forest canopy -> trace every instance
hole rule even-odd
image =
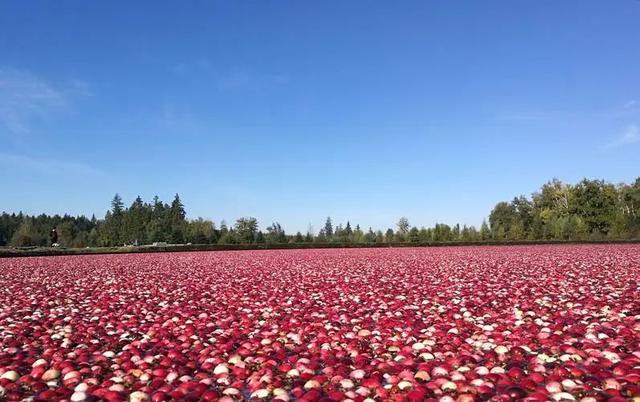
[[[177,193],[170,204],[161,201],[156,195],[150,203],[138,197],[127,208],[121,197],[116,193],[104,218],[64,215],[30,215],[3,212],[0,216],[0,246],[49,246],[49,232],[56,227],[60,244],[66,247],[94,247],[151,244],[155,242],[205,244],[296,243],[314,242],[323,243],[463,242],[537,240],[616,240],[640,238],[640,177],[632,183],[615,185],[606,181],[584,179],[576,184],[567,184],[555,179],[546,183],[530,197],[518,196],[512,200],[497,203],[479,228],[467,225],[438,223],[431,227],[412,227],[407,217],[401,217],[394,228],[383,230],[364,229],[349,222],[335,225],[329,216],[319,233],[302,233],[288,234],[277,221],[261,230],[255,217],[240,217],[232,226],[223,221],[217,226],[209,219],[188,219],[183,202]]]

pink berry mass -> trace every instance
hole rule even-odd
[[[609,401],[640,400],[640,245],[636,245],[538,246],[347,249],[138,254],[10,258],[0,260],[0,399],[8,400],[205,401],[346,401],[548,401]]]

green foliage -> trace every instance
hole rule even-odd
[[[409,231],[408,236],[409,242],[418,243],[420,240],[420,233],[418,228],[414,226]]]
[[[118,215],[122,213],[123,212],[124,204],[122,200],[122,199],[118,193],[116,193],[111,203],[112,208],[112,212],[114,215]]]
[[[356,225],[356,227],[352,234],[351,238],[351,242],[358,243],[364,243],[365,241],[365,235],[363,231],[361,229],[359,225]]]
[[[218,242],[220,244],[239,244],[240,240],[234,231],[230,230],[222,235],[221,235],[221,236]],[[264,242],[264,239],[262,239],[262,242]]]
[[[405,217],[401,217],[397,223],[396,225],[398,229],[397,232],[398,237],[403,237],[409,232],[410,226],[409,220]]]
[[[217,242],[217,236],[215,231],[215,227],[213,222],[209,220],[205,220],[202,218],[198,218],[198,219],[187,222],[186,227],[186,239],[188,243],[197,244],[212,244]]]
[[[265,237],[266,243],[270,244],[279,243],[287,243],[288,239],[284,230],[278,222],[274,222],[271,226],[267,227],[267,233]],[[301,233],[299,237],[302,237]]]
[[[376,234],[372,229],[370,226],[368,232],[364,235],[364,239],[363,239],[365,243],[376,243],[377,239]]]
[[[511,232],[513,225],[517,223],[518,217],[515,206],[511,203],[505,202],[499,202],[490,213],[489,218],[489,224],[496,240],[504,240],[507,238],[507,234]]]
[[[78,238],[78,229],[73,223],[69,221],[65,221],[58,225],[57,224],[58,239],[58,243],[64,245],[68,247],[82,247],[82,239]]]
[[[586,240],[640,239],[640,177],[632,183],[615,185],[601,180],[584,179],[575,185],[565,184],[556,179],[547,182],[529,198],[522,195],[511,200],[497,203],[479,229],[471,226],[456,224],[452,227],[438,222],[432,227],[410,227],[407,217],[399,218],[396,233],[391,229],[374,231],[371,227],[366,233],[356,224],[354,229],[351,223],[334,225],[329,216],[316,237],[310,230],[305,234],[287,235],[279,223],[275,222],[263,232],[259,230],[257,220],[251,217],[238,219],[231,229],[223,219],[218,230],[212,221],[199,218],[192,220],[187,219],[184,204],[177,193],[170,204],[163,203],[156,195],[150,204],[138,196],[127,209],[120,195],[115,195],[103,219],[42,214],[37,216],[2,213],[0,217],[0,246],[8,245],[25,247],[49,245],[49,231],[56,226],[60,244],[65,247],[121,246],[125,244],[150,244],[154,242],[205,244],[259,244],[282,245],[290,243],[331,243],[335,245],[397,243],[460,242]]]
[[[324,228],[324,236],[325,236],[330,239],[333,235],[333,228],[332,221],[330,217],[327,217]]]
[[[20,225],[17,230],[13,235],[11,239],[11,245],[20,247],[33,246],[43,245],[43,240],[41,236],[37,233],[35,229],[31,219],[25,219]]]
[[[453,239],[451,227],[449,225],[436,223],[432,231],[432,241],[439,242],[452,241]]]
[[[487,224],[486,220],[483,220],[480,231],[480,240],[485,241],[490,240],[492,237],[491,229],[490,229],[488,224]]]
[[[640,178],[631,185],[622,184],[615,186],[602,180],[594,180],[584,179],[575,185],[565,184],[555,178],[553,180],[543,185],[539,192],[534,193],[530,200],[523,196],[518,197],[509,203],[500,201],[492,211],[489,218],[492,237],[496,240],[590,240],[639,238],[638,208],[640,204]],[[486,239],[486,230],[482,230],[482,240]]]
[[[237,235],[237,240],[241,243],[255,243],[256,237],[258,230],[258,223],[256,219],[257,218],[249,217],[238,218],[234,226],[234,229]]]
[[[310,232],[307,232],[305,236],[305,242],[310,243],[312,243],[314,241],[313,236],[314,235]]]
[[[581,217],[574,215],[569,215],[556,219],[554,227],[554,231],[555,239],[562,240],[583,240],[588,238],[589,229]]]
[[[584,222],[590,232],[595,232],[604,236],[608,234],[614,224],[616,212],[616,202],[617,196],[615,187],[612,185],[600,180],[590,180],[584,179],[572,189],[573,196],[569,208],[571,214],[579,216]]]
[[[156,195],[151,204],[144,202],[141,197],[137,197],[129,208],[125,208],[122,198],[116,193],[111,202],[111,208],[106,213],[104,219],[98,220],[94,216],[90,219],[83,216],[73,217],[68,215],[62,216],[57,215],[49,216],[44,214],[32,217],[21,214],[11,214],[3,213],[0,217],[0,246],[8,245],[21,246],[45,246],[49,244],[49,232],[53,227],[57,227],[58,241],[63,247],[89,247],[121,246],[125,244],[150,244],[154,242],[181,243],[188,242],[202,244],[216,243],[221,234],[215,228],[212,222],[199,218],[192,221],[187,220],[183,204],[177,194],[171,205],[163,204]]]
[[[385,233],[384,240],[385,242],[390,243],[394,241],[394,233],[392,229],[390,227]]]

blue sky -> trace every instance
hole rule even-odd
[[[149,201],[155,193],[168,202],[177,191],[185,202],[189,216],[231,221],[240,216],[256,216],[264,228],[276,219],[289,231],[319,229],[328,214],[338,221],[382,229],[392,226],[402,214],[419,227],[437,222],[479,224],[496,202],[532,192],[554,176],[570,183],[586,177],[629,182],[640,174],[640,0],[502,0],[367,2],[363,1],[205,1],[165,2],[4,1],[0,6],[0,210],[103,215],[114,193],[119,192],[129,204],[137,194]]]

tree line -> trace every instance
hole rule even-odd
[[[640,177],[633,183],[615,185],[602,180],[592,180],[584,179],[575,185],[567,184],[555,179],[543,185],[541,189],[529,198],[523,196],[517,197],[509,202],[499,202],[490,213],[489,220],[493,238],[499,240],[590,240],[613,239],[632,239],[640,237]]]
[[[574,185],[563,183],[556,179],[545,184],[530,197],[520,196],[510,201],[499,202],[479,228],[467,225],[438,223],[431,227],[412,227],[406,217],[401,217],[395,226],[384,231],[362,228],[349,222],[335,224],[329,216],[317,234],[313,232],[288,234],[277,221],[262,230],[254,217],[238,218],[232,226],[223,221],[217,227],[210,219],[187,219],[184,204],[177,193],[170,204],[162,202],[156,195],[151,202],[145,202],[138,196],[128,208],[117,193],[112,200],[110,209],[103,218],[65,215],[45,215],[32,216],[5,212],[0,215],[0,246],[49,246],[49,232],[55,227],[58,233],[58,242],[65,247],[96,247],[151,244],[158,242],[173,244],[185,244],[319,243],[474,242],[490,241],[549,240],[597,240],[640,239],[640,177],[631,184],[613,184],[600,180],[585,179]]]

